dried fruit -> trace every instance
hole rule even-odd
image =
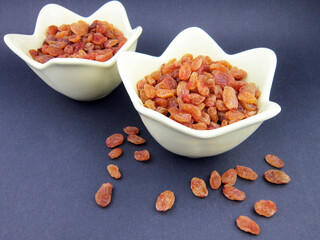
[[[121,174],[119,170],[119,167],[113,164],[109,164],[107,167],[107,169],[109,173],[111,176],[112,177],[116,179],[117,179],[121,178]]]
[[[285,184],[290,182],[291,180],[289,176],[284,172],[280,170],[276,170],[272,169],[267,171],[266,171],[264,175],[265,179],[271,183],[278,184]]]
[[[155,205],[157,210],[163,212],[164,212],[172,208],[175,201],[175,196],[173,192],[169,190],[165,190],[167,191],[162,192],[158,197],[156,201],[156,205]]]
[[[200,179],[201,178],[193,177],[191,181],[191,189],[194,195],[195,195],[202,198],[208,196],[208,191],[205,183],[204,180]]]
[[[113,159],[117,158],[122,155],[122,149],[120,148],[116,148],[112,150],[111,150],[108,155],[111,159]]]
[[[245,193],[238,189],[228,184],[225,184],[223,188],[223,194],[230,200],[243,201],[246,197]]]
[[[273,201],[269,200],[261,200],[257,202],[256,202],[254,206],[255,211],[260,215],[267,217],[270,217],[274,215],[277,211],[277,207],[275,203]]]
[[[260,228],[258,224],[254,221],[248,217],[246,216],[240,216],[236,219],[236,223],[240,230],[241,229],[243,231],[248,232],[252,234],[257,235],[260,233]]]
[[[234,110],[238,108],[238,100],[234,88],[229,86],[225,86],[225,87],[222,94],[223,98],[223,101],[226,107],[231,110]]]
[[[137,83],[137,88],[139,96],[145,107],[154,110],[185,126],[198,130],[209,130],[218,128],[232,124],[257,114],[258,110],[258,99],[260,92],[253,83],[248,83],[244,80],[246,76],[246,72],[233,66],[228,62],[224,60],[214,61],[209,57],[200,55],[194,58],[188,52],[179,61],[175,58],[166,63],[162,64],[159,70],[147,75]]]
[[[278,156],[271,154],[269,154],[265,156],[265,158],[266,162],[267,162],[272,166],[278,168],[282,168],[285,164]]]
[[[110,204],[112,195],[113,185],[110,183],[104,183],[104,185],[103,183],[97,192],[96,191],[95,198],[96,202],[99,206],[104,207],[108,206]]]
[[[226,172],[222,174],[221,179],[221,181],[225,184],[234,185],[237,179],[237,172],[232,168],[226,171]]]
[[[106,139],[106,144],[108,148],[113,148],[117,146],[122,144],[124,140],[124,138],[122,134],[117,133],[112,135]]]
[[[135,151],[134,154],[134,158],[138,161],[146,161],[150,159],[150,155],[148,150],[143,150],[141,151]]]
[[[137,135],[139,133],[139,129],[136,127],[132,126],[128,126],[124,128],[123,129],[123,130],[126,134],[131,135]]]
[[[219,189],[219,188],[221,184],[221,178],[219,173],[215,170],[211,173],[209,181],[210,185],[211,188],[215,190]]]
[[[127,140],[128,142],[138,145],[143,144],[145,143],[145,139],[142,138],[142,137],[135,135],[128,135]]]
[[[187,123],[191,122],[191,114],[186,113],[176,107],[172,107],[168,109],[168,111],[171,115],[173,119],[181,123]]]
[[[120,31],[107,22],[96,20],[90,26],[82,20],[71,24],[64,24],[59,27],[52,25],[47,28],[47,36],[42,46],[37,50],[33,49],[29,50],[30,56],[37,62],[44,63],[54,58],[80,58],[94,60],[103,62],[108,60],[114,56],[124,44],[127,40]]]
[[[236,170],[237,175],[242,178],[249,180],[256,180],[258,176],[256,172],[251,169],[251,168],[243,166],[237,166],[235,170]]]

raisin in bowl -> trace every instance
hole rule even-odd
[[[237,146],[252,134],[264,121],[277,115],[281,110],[280,106],[276,103],[269,101],[271,88],[276,66],[276,55],[272,50],[265,48],[256,48],[232,55],[225,53],[211,37],[201,29],[196,27],[191,27],[179,33],[160,57],[156,57],[144,54],[132,52],[125,52],[120,55],[117,62],[120,75],[129,96],[135,108],[138,112],[143,122],[150,133],[161,146],[170,151],[176,154],[192,158],[206,157],[220,154],[230,150]],[[188,53],[192,54],[195,57],[199,55],[208,56],[214,60],[226,60],[230,64],[246,71],[246,81],[252,85],[254,84],[259,90],[259,96],[257,101],[258,107],[256,114],[247,118],[225,125],[221,124],[222,127],[210,130],[199,130],[191,128],[174,120],[163,114],[163,111],[156,111],[150,108],[147,101],[143,103],[140,90],[137,89],[137,83],[152,73],[161,69],[162,64],[167,63],[172,59],[180,59]],[[179,94],[177,88],[175,94]],[[171,94],[167,90],[165,94]]]
[[[40,12],[37,19],[34,35],[8,34],[4,36],[4,40],[8,47],[26,63],[42,80],[55,90],[72,99],[83,101],[89,101],[99,99],[106,96],[116,88],[122,82],[116,64],[119,53],[127,51],[136,51],[137,41],[142,32],[142,28],[139,26],[134,29],[131,28],[125,9],[121,3],[117,1],[111,1],[105,4],[89,17],[82,17],[65,8],[56,4],[49,4],[43,7]],[[34,60],[28,50],[40,48],[47,36],[48,27],[52,25],[60,26],[64,24],[70,24],[80,22],[84,22],[90,25],[96,20],[106,21],[122,32],[127,41],[115,52],[109,60],[101,61],[79,58],[76,56],[72,58],[55,58],[43,63]]]

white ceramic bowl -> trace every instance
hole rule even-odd
[[[49,4],[43,7],[40,12],[37,19],[34,35],[8,34],[4,36],[4,41],[11,50],[28,64],[33,71],[44,81],[55,90],[75,100],[86,101],[98,99],[107,95],[117,87],[121,82],[116,63],[119,53],[126,51],[135,51],[138,38],[142,32],[142,28],[140,26],[134,29],[131,28],[125,9],[121,3],[117,1],[112,1],[105,4],[89,17],[83,17],[78,15],[67,9],[55,4]],[[69,24],[82,20],[90,24],[95,20],[104,20],[109,22],[122,31],[124,35],[128,40],[115,56],[105,62],[73,58],[59,58],[53,59],[43,64],[35,61],[29,54],[29,49],[37,49],[42,46],[43,41],[46,37],[46,31],[49,25],[56,25]]]
[[[121,54],[118,59],[118,64],[119,72],[125,87],[135,108],[138,112],[143,122],[150,133],[158,142],[161,146],[174,153],[192,158],[212,156],[223,153],[237,146],[252,134],[264,121],[273,117],[278,114],[281,110],[279,105],[269,100],[270,91],[276,66],[276,55],[272,50],[264,48],[258,48],[231,55],[226,54],[211,37],[200,28],[192,27],[181,32],[171,43],[165,51],[160,57],[156,57],[134,52],[126,52]],[[262,93],[258,100],[259,106],[259,110],[256,115],[227,126],[218,129],[201,131],[192,129],[184,126],[155,111],[144,107],[142,102],[137,94],[136,83],[146,75],[160,69],[161,64],[168,62],[172,58],[180,59],[185,53],[190,53],[195,56],[200,55],[208,55],[214,60],[227,60],[233,65],[245,70],[248,74],[247,78],[247,82],[254,82]]]

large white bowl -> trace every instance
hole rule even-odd
[[[142,32],[142,28],[140,26],[134,29],[131,28],[125,9],[121,3],[117,1],[112,1],[105,4],[89,17],[83,17],[76,14],[71,11],[56,4],[49,4],[43,7],[40,12],[37,19],[34,35],[8,34],[4,36],[4,41],[11,50],[28,64],[31,69],[44,81],[55,90],[75,100],[87,101],[101,98],[107,95],[117,87],[121,82],[116,63],[119,53],[127,51],[135,51],[138,38]],[[59,58],[53,59],[43,64],[33,60],[29,53],[29,49],[38,49],[42,44],[46,36],[46,31],[49,25],[55,25],[70,24],[82,20],[90,24],[95,20],[104,20],[109,22],[122,31],[124,35],[128,40],[115,56],[105,62],[74,58]]]
[[[272,50],[264,48],[258,48],[231,55],[226,54],[211,37],[200,28],[192,27],[181,32],[171,43],[162,55],[159,57],[150,56],[145,54],[130,52],[126,52],[121,54],[118,59],[118,64],[119,72],[125,87],[135,108],[138,112],[143,122],[150,133],[161,146],[174,153],[192,158],[212,156],[223,153],[237,146],[252,134],[264,121],[273,117],[278,114],[281,110],[280,106],[276,103],[269,101],[269,96],[276,66],[276,55]],[[185,53],[190,53],[195,56],[200,55],[208,55],[214,60],[227,60],[233,65],[245,70],[248,73],[247,82],[255,82],[261,93],[258,101],[259,105],[259,110],[256,115],[227,126],[212,130],[195,130],[184,126],[153,110],[144,107],[138,95],[136,87],[136,83],[146,75],[160,69],[161,64],[168,62],[172,58],[181,58]]]

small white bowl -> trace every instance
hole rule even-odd
[[[11,50],[28,64],[31,69],[44,81],[55,90],[75,100],[86,101],[95,100],[106,96],[118,86],[121,82],[116,63],[118,56],[123,51],[136,51],[137,41],[142,32],[142,28],[140,26],[134,29],[131,28],[125,9],[121,3],[117,1],[112,1],[105,4],[89,17],[82,17],[65,8],[56,4],[49,4],[43,7],[40,12],[37,19],[34,35],[8,34],[4,36],[4,41]],[[55,25],[70,24],[82,20],[90,24],[95,20],[104,20],[109,22],[122,31],[124,35],[128,40],[120,50],[109,60],[105,62],[74,58],[56,58],[42,64],[32,59],[29,53],[29,49],[37,49],[42,46],[43,41],[46,37],[46,30],[51,25]]]
[[[201,29],[196,27],[191,27],[181,32],[171,43],[162,55],[159,57],[150,56],[145,54],[130,52],[126,52],[121,54],[118,59],[118,63],[119,72],[125,87],[135,108],[138,112],[143,122],[150,133],[164,148],[176,154],[192,158],[212,156],[223,153],[237,146],[252,134],[264,121],[273,117],[278,114],[281,110],[280,106],[276,103],[269,101],[269,97],[274,74],[276,66],[276,55],[272,50],[264,48],[258,48],[231,55],[226,54],[211,37]],[[256,115],[227,126],[212,130],[195,130],[184,126],[153,110],[144,107],[138,95],[136,87],[136,83],[146,75],[160,69],[161,64],[165,63],[174,58],[180,59],[185,53],[190,53],[195,56],[200,55],[208,55],[214,60],[227,60],[233,65],[245,70],[248,74],[247,78],[247,82],[254,82],[262,93],[258,100],[259,106],[259,110]]]

